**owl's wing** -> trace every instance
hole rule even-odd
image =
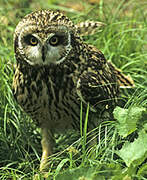
[[[126,88],[135,86],[131,78],[129,78],[121,73],[121,71],[119,70],[110,62],[105,61],[104,57],[98,50],[97,52],[98,55],[96,57],[96,51],[95,53],[95,57],[90,59],[89,61],[87,70],[82,73],[79,78],[77,82],[77,93],[81,100],[86,103],[90,103],[91,109],[95,111],[98,109],[115,106],[118,96],[120,87],[126,87]],[[103,61],[101,62],[104,62],[100,64],[101,61],[100,58],[98,57],[102,57]]]
[[[110,72],[106,72],[105,70],[100,70],[96,72],[94,71],[88,71],[83,73],[78,80],[77,85],[77,93],[81,100],[85,103],[90,103],[91,110],[96,111],[98,110],[96,109],[101,109],[103,106],[104,108],[108,105],[115,105],[115,104],[117,101],[117,97],[119,92],[119,88],[118,84],[116,80],[116,76]]]
[[[79,34],[81,35],[79,36],[84,36],[91,35],[102,30],[100,29],[105,25],[107,25],[101,22],[89,21],[84,21],[86,22],[81,22],[75,25],[77,29]]]

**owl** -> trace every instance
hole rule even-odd
[[[80,130],[80,115],[81,103],[82,101],[83,122],[88,103],[90,108],[89,113],[88,126],[88,130],[90,130],[98,125],[98,117],[101,117],[104,112],[114,108],[117,102],[120,87],[133,87],[133,81],[118,70],[111,62],[107,61],[101,51],[100,51],[95,47],[84,42],[81,37],[86,32],[95,28],[99,27],[100,23],[87,22],[74,25],[72,21],[62,13],[50,10],[41,10],[27,15],[18,23],[14,35],[14,46],[16,62],[16,67],[12,87],[14,96],[16,100],[21,107],[41,129],[42,139],[42,156],[40,166],[40,171],[44,171],[47,167],[48,161],[48,157],[52,154],[52,150],[54,145],[54,134],[57,133],[64,132],[71,129]]]

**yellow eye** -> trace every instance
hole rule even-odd
[[[49,43],[54,46],[57,45],[58,45],[59,41],[59,37],[58,36],[54,36],[50,38]]]
[[[30,44],[33,46],[37,45],[38,44],[38,40],[33,36],[31,36],[29,40]]]

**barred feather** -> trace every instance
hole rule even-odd
[[[116,68],[117,67],[110,62],[108,62],[109,65],[115,74],[117,78],[118,83],[120,88],[131,88],[135,87],[134,82],[130,76],[128,75],[124,75],[121,71],[120,69]]]
[[[81,22],[76,25],[77,30],[78,28],[78,33],[82,36],[90,35],[94,34],[99,31],[101,31],[101,27],[104,27],[102,26],[107,25],[101,22],[89,21],[85,21],[87,22]]]

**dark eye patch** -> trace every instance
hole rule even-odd
[[[38,40],[35,36],[31,35],[28,35],[24,37],[24,39],[25,43],[32,46],[36,46],[38,44]]]
[[[65,47],[68,43],[68,39],[67,34],[59,32],[56,33],[56,34],[49,39],[49,43],[53,46],[64,45]],[[58,42],[57,43],[53,43],[56,42],[56,37]],[[53,31],[52,33],[54,33]]]
[[[66,39],[66,37],[64,36],[59,35],[55,35],[53,36],[49,39],[49,43],[53,46],[57,46],[63,44],[64,46]]]

